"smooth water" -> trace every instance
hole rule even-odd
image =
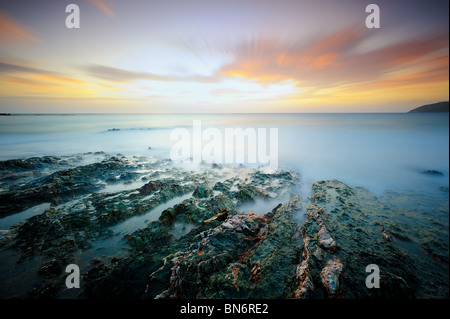
[[[135,216],[128,219],[112,227],[111,230],[116,234],[130,234],[140,229],[145,225],[158,219],[163,211],[176,205],[192,197],[192,192],[169,200],[164,203],[157,206],[151,209],[147,212],[142,215]]]
[[[0,219],[0,229],[8,229],[9,227],[34,216],[39,215],[43,213],[50,207],[50,203],[44,203],[37,205],[30,208],[20,213],[14,214]]]
[[[424,192],[434,192],[449,185],[449,114],[407,114],[132,114],[26,115],[0,116],[0,160],[49,155],[65,155],[101,151],[111,154],[170,157],[170,151],[177,141],[169,138],[174,128],[184,127],[192,133],[193,120],[201,120],[201,129],[216,128],[223,133],[225,129],[239,127],[245,129],[278,128],[278,168],[294,169],[301,173],[302,181],[306,188],[310,188],[311,183],[323,179],[338,179],[352,186],[363,186],[376,193],[380,193],[387,189],[398,190],[412,190]],[[428,170],[441,171],[443,175],[423,174]],[[228,151],[227,145],[223,144],[224,152]],[[193,144],[193,133],[191,139],[191,149]],[[202,148],[208,142],[203,140]]]

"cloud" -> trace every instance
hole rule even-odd
[[[43,84],[39,81],[37,81],[29,79],[18,77],[13,77],[9,76],[11,77],[5,77],[4,79],[6,82],[20,84],[20,85],[24,85],[37,86]]]
[[[85,94],[92,94],[89,83],[79,79],[63,74],[24,65],[14,64],[0,61],[0,94],[6,96],[32,96],[36,97],[41,96],[57,96],[61,97],[74,96]]]
[[[0,43],[7,41],[23,42],[29,41],[36,42],[40,40],[36,36],[32,34],[29,27],[26,26],[15,20],[4,13],[0,11]]]
[[[346,28],[329,35],[318,38],[306,43],[289,45],[280,42],[275,39],[258,39],[241,43],[232,50],[233,60],[229,63],[224,65],[217,73],[224,77],[239,77],[265,84],[279,83],[286,80],[296,81],[301,86],[324,88],[349,84],[381,80],[385,81],[393,71],[401,71],[416,74],[410,77],[407,81],[429,81],[434,78],[438,79],[442,78],[442,69],[448,69],[448,33],[438,33],[402,40],[386,46],[358,53],[358,47],[372,35],[368,31],[357,28]],[[423,68],[420,72],[407,70],[413,66]]]
[[[93,64],[84,68],[90,76],[100,79],[105,80],[112,82],[126,82],[138,80],[146,80],[163,81],[176,82],[174,81],[187,82],[212,83],[220,81],[217,77],[203,76],[196,75],[192,76],[165,76],[144,72],[135,72],[116,68],[102,65]]]
[[[103,12],[109,16],[111,17],[115,17],[116,16],[115,14],[112,10],[105,2],[105,0],[90,0],[88,1],[97,7]]]
[[[48,73],[46,71],[30,67],[14,64],[12,64],[0,61],[0,73],[35,73],[39,74]]]
[[[17,64],[13,64],[5,62],[0,61],[0,76],[2,73],[7,74],[23,74],[26,76],[41,80],[52,82],[58,82],[70,84],[81,84],[86,83],[76,78],[75,78],[58,73],[46,70],[21,65]]]
[[[62,74],[49,71],[32,67],[31,67],[3,62],[0,61],[0,74],[4,73],[5,74],[23,74],[29,77],[31,76],[36,79],[52,82],[60,82],[72,84],[80,84],[85,83],[77,79]]]

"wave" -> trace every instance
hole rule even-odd
[[[140,128],[111,128],[106,130],[101,132],[118,132],[137,131],[151,131],[170,130],[176,128],[174,127],[144,127]],[[177,126],[177,128],[180,127],[188,128],[192,128],[192,126]]]

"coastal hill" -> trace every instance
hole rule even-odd
[[[445,102],[440,102],[432,104],[424,105],[411,110],[407,113],[448,113],[449,111],[449,101],[443,101]]]

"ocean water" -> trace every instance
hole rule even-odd
[[[0,160],[49,155],[66,155],[102,151],[112,155],[119,154],[134,156],[153,156],[170,159],[172,147],[180,140],[170,138],[175,128],[184,128],[189,132],[191,157],[195,157],[193,124],[200,123],[202,132],[209,128],[217,129],[222,140],[216,139],[222,147],[223,159],[228,151],[243,152],[244,164],[250,166],[269,165],[265,162],[249,163],[251,148],[247,142],[244,149],[235,149],[236,145],[225,139],[226,128],[252,129],[258,135],[258,129],[266,129],[267,153],[277,157],[277,168],[282,169],[293,169],[301,174],[302,184],[306,193],[314,181],[325,179],[337,179],[352,186],[362,186],[378,194],[386,190],[411,190],[423,192],[442,192],[449,184],[449,114],[406,114],[128,114],[24,115],[0,116]],[[277,150],[269,144],[269,128],[278,129]],[[430,170],[440,171],[443,175],[423,173]],[[208,140],[201,140],[201,151],[208,144]]]

